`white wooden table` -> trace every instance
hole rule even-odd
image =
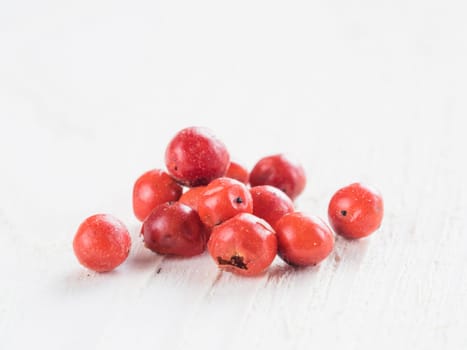
[[[88,1],[1,1],[0,11],[0,349],[326,349],[467,349],[467,180],[466,156],[467,39],[466,8],[463,1],[253,1]],[[382,228],[369,239],[351,242],[338,238],[333,254],[319,266],[296,270],[277,259],[264,277],[243,278],[219,272],[207,255],[185,260],[159,256],[144,249],[138,236],[139,226],[131,211],[131,191],[134,180],[147,169],[163,166],[164,147],[176,131],[191,124],[211,127],[227,144],[234,158],[250,167],[263,155],[281,152],[293,153],[305,166],[309,181],[305,193],[297,200],[297,209],[325,217],[328,201],[335,190],[354,181],[364,181],[379,187],[384,196],[386,211]],[[98,212],[109,212],[124,220],[132,232],[133,246],[128,261],[112,273],[96,274],[79,267],[71,248],[72,237],[83,218]]]

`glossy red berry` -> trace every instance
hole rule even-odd
[[[247,169],[243,166],[237,162],[231,161],[225,177],[227,177],[235,179],[245,184],[248,184],[249,180],[249,173]]]
[[[330,201],[328,209],[328,214],[330,223],[336,233],[344,237],[351,239],[358,239],[369,235],[378,229],[381,224],[384,212],[383,200],[381,194],[376,190],[360,183],[354,183],[337,191],[333,196]]]
[[[156,253],[174,255],[187,257],[201,254],[205,249],[208,236],[208,230],[201,221],[196,211],[185,205],[178,202],[169,202],[156,207],[147,218],[144,222],[141,230],[143,237],[145,246]]]
[[[284,215],[276,224],[276,233],[278,241],[278,254],[284,261],[292,265],[299,266],[305,266],[316,265],[327,257],[331,252],[334,246],[334,237],[330,228],[320,218],[305,215],[299,212],[295,212]]]
[[[282,191],[275,187],[267,185],[257,186],[250,188],[253,201],[253,214],[265,220],[274,228],[277,221],[286,214],[294,211],[294,206],[292,200]]]
[[[194,187],[190,188],[184,193],[182,195],[179,199],[179,202],[184,204],[190,207],[196,211],[198,211],[198,207],[200,199],[206,188],[206,186],[197,186],[199,187]]]
[[[106,272],[114,269],[126,260],[129,254],[131,243],[131,239],[128,231],[123,223],[111,215],[105,214],[98,214],[87,218],[79,227],[75,235],[73,242],[74,253],[81,264],[89,269],[99,272]]]
[[[219,225],[214,227],[208,243],[208,250],[211,256],[217,264],[219,268],[228,271],[241,275],[248,276],[252,276],[260,274],[266,270],[271,264],[277,253],[277,240],[274,231],[267,222],[251,214],[245,213],[241,213]]]
[[[301,165],[291,160],[281,153],[263,158],[256,163],[250,174],[249,183],[250,181],[251,186],[270,185],[280,189],[288,195],[293,200],[304,190],[306,183],[305,171]]]
[[[169,173],[179,182],[184,185],[192,187],[197,186],[206,185],[214,179],[225,175],[227,171],[230,161],[230,157],[226,147],[220,140],[216,138],[212,132],[208,129],[200,127],[190,127],[182,130],[175,135],[168,145],[165,154],[165,162]]]
[[[135,216],[142,222],[150,213],[154,208],[163,203],[171,201],[177,201],[182,194],[182,187],[171,177],[164,171],[158,169],[154,169],[146,172],[138,178],[133,187],[133,208]]]
[[[234,179],[223,177],[214,180],[207,186],[199,201],[198,210],[201,219],[208,227],[212,227],[221,223],[241,212],[252,213],[253,211],[253,203],[251,195],[247,187],[242,183]]]

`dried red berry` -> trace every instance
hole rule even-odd
[[[231,161],[229,167],[225,176],[231,178],[235,179],[245,184],[248,184],[249,180],[249,173],[247,169],[243,166],[237,162]]]
[[[156,207],[147,218],[144,222],[141,230],[143,237],[145,246],[156,253],[174,255],[187,257],[201,254],[205,249],[209,233],[208,230],[201,221],[197,213],[191,208],[179,202],[169,202]]]
[[[294,211],[294,206],[292,200],[286,194],[275,187],[267,185],[257,186],[251,188],[250,191],[253,201],[253,214],[265,220],[274,228],[277,221],[286,214]]]
[[[92,270],[99,272],[106,272],[114,269],[126,260],[129,254],[131,243],[131,239],[127,229],[123,223],[111,215],[105,214],[98,214],[87,218],[79,227],[75,235],[73,242],[73,246],[74,252],[79,262],[84,266]]]
[[[384,212],[383,200],[381,194],[376,190],[360,183],[354,183],[337,191],[333,196],[330,201],[328,209],[328,214],[330,223],[336,233],[344,237],[351,239],[358,239],[369,235],[378,229],[381,224]]]
[[[234,179],[223,177],[214,180],[208,185],[200,198],[198,209],[199,214],[201,219],[208,227],[212,227],[221,223],[239,213],[245,212],[252,213],[253,209],[253,203],[251,195],[247,187],[242,183]]]
[[[332,251],[334,244],[334,237],[331,230],[320,218],[309,216],[299,212],[295,212],[284,215],[276,224],[276,232],[278,240],[278,254],[283,260],[292,265],[299,266],[303,266],[316,265],[327,257]]]
[[[250,173],[249,181],[251,186],[270,185],[280,189],[288,195],[293,200],[304,190],[306,183],[306,177],[303,167],[299,164],[291,160],[282,154],[277,154],[271,156],[265,157],[258,161]]]
[[[200,127],[189,127],[178,132],[173,138],[168,145],[165,154],[165,162],[169,173],[181,184],[192,187],[197,186],[206,185],[213,180],[226,174],[230,161],[230,157],[226,147],[209,129]]]
[[[194,187],[190,188],[184,193],[182,195],[179,199],[179,202],[184,204],[190,207],[196,211],[198,211],[198,206],[202,196],[206,188],[206,186],[197,186],[199,187]]]
[[[245,213],[241,213],[213,228],[208,244],[208,251],[220,269],[246,276],[252,276],[260,274],[266,270],[271,264],[277,253],[277,240],[274,231],[267,222],[251,214]]]
[[[146,172],[138,178],[134,185],[133,192],[133,208],[135,216],[141,221],[145,219],[155,207],[166,202],[178,200],[182,194],[182,187],[164,171],[158,169],[154,169]]]

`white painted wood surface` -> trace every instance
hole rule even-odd
[[[325,349],[467,349],[467,194],[466,181],[467,12],[463,1],[233,1],[39,1],[1,1],[0,13],[0,349],[250,349]],[[160,257],[144,249],[138,237],[139,224],[131,213],[131,190],[134,180],[145,170],[161,166],[166,143],[177,130],[188,125],[210,126],[227,144],[235,158],[251,167],[262,155],[289,151],[304,163],[310,180],[305,192],[297,201],[298,209],[325,217],[328,200],[336,189],[353,181],[366,181],[380,188],[385,198],[386,212],[382,228],[371,238],[354,242],[338,239],[333,254],[319,266],[295,271],[277,259],[266,275],[248,279],[219,273],[207,255],[188,260]],[[134,244],[128,261],[111,274],[94,274],[77,265],[70,245],[77,226],[87,216],[97,212],[110,212],[125,221],[131,230]]]

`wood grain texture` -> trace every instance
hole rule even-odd
[[[230,4],[213,1],[138,1],[133,3],[97,1],[69,4],[50,0],[1,3],[0,10],[0,349],[111,349],[148,348],[173,349],[310,348],[381,349],[467,349],[467,206],[466,127],[467,105],[467,28],[462,1],[322,2],[290,2],[242,1]],[[318,266],[295,270],[277,259],[265,275],[247,279],[220,272],[206,254],[189,260],[158,256],[143,248],[138,233],[140,228],[131,211],[131,188],[136,178],[149,168],[162,167],[165,145],[177,130],[188,125],[208,125],[225,141],[235,159],[250,167],[263,155],[288,151],[303,162],[309,180],[305,193],[297,200],[297,209],[326,218],[328,200],[337,189],[356,180],[371,183],[383,192],[386,211],[382,228],[370,238],[354,242],[338,238],[332,255]],[[129,260],[113,272],[99,275],[81,268],[72,254],[71,241],[80,221],[97,212],[110,212],[126,222],[134,240]]]

